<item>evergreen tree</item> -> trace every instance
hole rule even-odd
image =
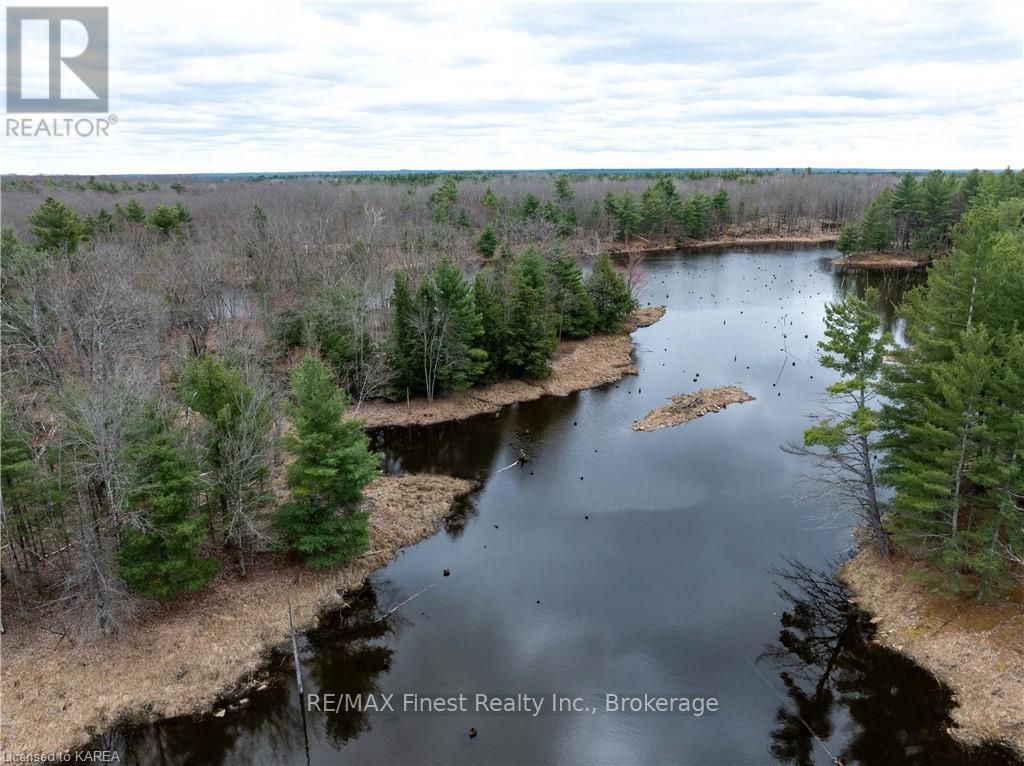
[[[653,236],[666,234],[671,224],[679,219],[682,208],[682,204],[673,182],[668,176],[660,176],[654,184],[644,191],[641,200],[643,226],[647,233]]]
[[[681,223],[687,236],[698,239],[705,239],[709,235],[712,225],[712,203],[711,198],[701,192],[697,192],[686,200],[681,209],[680,216]]]
[[[556,345],[556,338],[550,313],[548,291],[543,260],[533,249],[528,248],[520,253],[509,272],[509,314],[505,361],[511,375],[532,378],[544,378],[551,372],[548,364]]]
[[[458,197],[458,188],[455,179],[450,175],[445,177],[441,184],[429,197],[428,204],[435,222],[442,223],[450,221],[453,209]]]
[[[185,592],[196,591],[217,572],[219,565],[216,559],[200,554],[206,536],[207,518],[196,506],[199,487],[197,466],[184,446],[180,433],[171,427],[169,418],[152,403],[139,418],[129,433],[126,446],[126,460],[134,466],[132,480],[126,492],[127,513],[137,523],[124,525],[116,557],[120,576],[133,591],[145,597],[163,601]]]
[[[561,175],[555,178],[555,197],[561,207],[564,208],[573,204],[574,200],[574,193],[567,175]]]
[[[876,474],[880,412],[873,404],[877,398],[884,358],[890,350],[892,337],[879,333],[880,320],[873,307],[879,295],[872,288],[863,299],[849,293],[844,300],[825,305],[825,340],[819,342],[821,366],[838,372],[841,378],[826,389],[831,398],[828,415],[804,432],[804,448],[790,448],[793,452],[812,457],[825,467],[822,480],[847,502],[850,510],[866,522],[881,553],[888,554],[888,542],[883,527],[884,507],[879,495]]]
[[[726,189],[722,186],[712,199],[712,210],[715,223],[715,228],[717,232],[721,233],[731,220],[731,215],[729,195]]]
[[[524,220],[529,220],[537,216],[540,212],[541,208],[541,204],[538,198],[533,193],[527,193],[521,201],[518,210],[518,216]]]
[[[180,233],[184,225],[191,221],[191,214],[179,203],[173,206],[158,205],[151,211],[147,218],[147,222],[166,236]]]
[[[505,361],[507,357],[508,333],[506,294],[502,278],[489,266],[477,274],[474,283],[474,303],[475,309],[481,320],[481,329],[480,346],[487,354],[487,363],[480,373],[480,379],[491,380],[505,373]]]
[[[124,204],[119,203],[115,204],[115,215],[122,221],[128,223],[143,223],[146,219],[146,211],[140,202],[136,198],[131,198]]]
[[[917,246],[925,249],[934,250],[947,246],[950,241],[950,227],[953,221],[953,193],[955,181],[952,176],[947,176],[940,171],[933,171],[925,176],[920,185],[920,205],[921,229],[918,238]]]
[[[625,279],[615,270],[607,253],[601,253],[587,282],[587,286],[596,312],[595,331],[605,333],[617,332],[622,323],[636,307],[636,303],[630,294]]]
[[[880,196],[869,205],[860,227],[860,244],[865,250],[882,251],[889,247],[892,237],[889,211],[887,205],[887,201],[884,196]]]
[[[21,244],[12,228],[4,225],[0,231],[2,234],[0,237],[0,255],[9,256],[15,250],[19,248]]]
[[[499,243],[498,236],[489,224],[483,230],[476,244],[477,251],[486,258],[491,258],[497,250]]]
[[[73,254],[83,238],[82,222],[70,207],[48,196],[41,206],[28,217],[33,235],[37,238],[40,249],[56,253]]]
[[[895,219],[896,229],[895,239],[896,247],[896,252],[901,252],[909,246],[913,235],[918,225],[920,202],[917,180],[910,174],[905,174],[893,190],[891,200],[891,210]]]
[[[398,386],[426,395],[431,401],[436,393],[468,387],[488,366],[487,354],[480,345],[480,318],[475,309],[472,289],[454,264],[446,259],[436,266],[430,276],[421,283],[414,298],[410,293],[405,277],[396,277],[395,288],[392,298],[391,358]]]
[[[394,378],[394,385],[397,392],[403,395],[409,390],[418,390],[418,385],[421,378],[421,366],[416,354],[416,334],[414,324],[416,309],[407,276],[401,272],[397,272],[394,277],[394,283],[390,301],[391,315],[389,346],[389,359]]]
[[[342,563],[365,552],[368,545],[368,514],[357,509],[363,489],[376,473],[379,457],[370,451],[368,437],[363,433],[360,421],[344,418],[346,402],[344,393],[334,385],[329,369],[309,354],[290,372],[291,398],[287,408],[296,432],[285,437],[285,448],[295,457],[285,473],[291,499],[279,509],[274,524],[288,548],[302,556],[310,568],[322,568]]]
[[[220,525],[224,538],[237,548],[241,573],[245,575],[245,557],[256,545],[259,537],[258,520],[260,513],[273,497],[269,487],[270,470],[270,432],[272,417],[270,394],[265,388],[252,386],[220,358],[211,354],[192,359],[185,364],[179,377],[178,390],[182,401],[203,416],[201,435],[206,448],[208,495],[218,505]]]
[[[25,572],[30,574],[37,590],[42,590],[43,583],[39,569],[40,560],[37,551],[44,549],[39,543],[39,533],[50,533],[50,511],[59,501],[58,487],[53,477],[35,461],[31,448],[32,436],[17,417],[12,417],[6,406],[0,412],[0,485],[2,489],[4,538],[10,546],[16,575]]]
[[[493,213],[497,212],[497,211],[500,206],[500,199],[488,185],[481,199],[482,204],[486,207]]]
[[[947,571],[946,585],[958,590],[977,587],[973,578],[980,577],[979,594],[992,594],[1007,583],[1006,546],[1020,550],[1020,508],[1007,500],[1020,494],[1019,476],[1020,432],[1008,408],[1018,407],[1022,397],[1013,388],[1019,372],[1020,318],[1024,311],[1024,200],[1011,200],[998,205],[982,205],[966,213],[954,250],[935,263],[924,286],[911,291],[900,312],[907,318],[910,345],[895,352],[900,362],[886,369],[886,393],[890,402],[884,409],[886,440],[885,477],[896,490],[890,517],[893,530],[899,540],[927,554]]]
[[[841,229],[836,248],[844,255],[848,255],[861,249],[860,227],[855,223],[848,223]]]
[[[609,191],[605,198],[605,210],[612,218],[615,224],[615,234],[623,243],[628,243],[635,232],[641,227],[643,220],[643,212],[641,204],[633,193],[628,190],[619,195],[614,195]]]
[[[547,265],[547,269],[551,283],[550,292],[556,319],[556,330],[558,338],[584,338],[593,332],[597,317],[593,302],[583,280],[583,273],[575,258],[570,253],[562,252],[552,257]]]
[[[438,344],[428,343],[423,350],[429,366],[435,368],[438,387],[442,391],[458,390],[470,386],[486,366],[486,354],[479,345],[481,331],[480,318],[475,309],[472,289],[455,264],[446,259],[436,266],[429,281],[429,290],[421,290],[422,299],[425,303],[420,309],[420,317],[427,316],[436,329],[432,336]],[[430,362],[429,356],[434,356],[436,364]],[[427,301],[432,307],[427,310]]]

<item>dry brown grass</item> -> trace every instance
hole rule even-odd
[[[651,411],[642,419],[634,422],[632,428],[637,431],[652,431],[679,425],[712,412],[717,412],[731,404],[749,401],[755,399],[737,386],[724,386],[726,387],[704,388],[690,394],[681,394],[671,397],[670,404],[659,407]]]
[[[901,269],[915,269],[924,267],[932,262],[933,256],[928,253],[914,253],[908,252],[903,254],[887,253],[857,253],[835,259],[834,265],[841,269],[863,269],[870,270]]]
[[[359,586],[371,572],[391,560],[399,549],[432,534],[457,497],[469,491],[469,482],[448,476],[406,475],[377,478],[364,492],[370,515],[370,552],[377,552],[328,571],[313,572],[274,556],[261,557],[245,580],[224,574],[197,595],[150,614],[124,628],[117,637],[77,647],[38,627],[15,626],[3,640],[3,715],[0,727],[0,750],[19,754],[57,752],[77,747],[127,715],[157,718],[208,710],[219,698],[251,686],[270,649],[288,638],[287,602],[290,598],[298,629],[312,627],[321,611],[341,605],[345,593]]]
[[[464,390],[429,402],[424,398],[416,398],[408,402],[366,401],[354,415],[364,419],[366,427],[426,425],[463,419],[477,415],[496,412],[505,406],[519,402],[531,401],[547,395],[562,396],[577,391],[616,381],[629,374],[637,374],[632,362],[633,343],[628,333],[657,321],[665,314],[665,306],[656,306],[639,309],[624,328],[623,334],[595,335],[579,341],[564,341],[559,344],[551,364],[551,375],[542,381],[509,380],[482,387]]]
[[[702,240],[688,239],[680,241],[673,238],[668,241],[656,239],[652,240],[637,238],[628,243],[618,242],[609,244],[609,253],[613,255],[624,255],[632,253],[645,253],[670,252],[682,249],[691,250],[710,250],[732,247],[754,247],[766,245],[775,246],[829,246],[837,243],[837,236],[832,233],[809,233],[779,234],[726,234],[712,239]]]
[[[876,640],[908,657],[925,668],[953,690],[957,705],[952,714],[958,726],[950,733],[968,744],[978,744],[984,741],[1002,741],[1024,754],[1024,607],[1019,598],[985,606],[972,600],[951,600],[934,595],[923,587],[909,582],[908,573],[920,564],[902,555],[883,558],[871,548],[865,548],[839,571],[839,576],[855,594],[854,602],[872,614],[878,629]]]

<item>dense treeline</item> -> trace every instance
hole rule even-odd
[[[1014,172],[1008,169],[1000,174],[983,173],[977,170],[961,175],[934,171],[920,178],[910,174],[904,174],[896,185],[886,189],[871,202],[861,219],[850,222],[842,230],[837,247],[843,254],[859,251],[893,251],[899,253],[907,250],[944,251],[951,246],[952,226],[974,202],[977,197],[1003,199],[1015,196],[1024,196],[1024,171]]]
[[[358,421],[342,417],[349,401],[380,395],[428,397],[510,376],[544,377],[558,339],[615,331],[634,306],[627,283],[605,254],[596,259],[588,275],[564,245],[498,256],[471,278],[467,265],[426,252],[402,265],[377,260],[375,217],[368,213],[366,235],[303,279],[295,301],[256,301],[251,292],[236,304],[227,286],[231,272],[183,205],[145,207],[134,199],[114,205],[114,213],[83,218],[65,204],[49,197],[28,217],[34,242],[26,245],[9,229],[4,230],[3,316],[5,337],[2,466],[6,593],[25,611],[39,604],[59,604],[109,635],[140,598],[162,601],[197,590],[227,564],[244,576],[258,551],[290,550],[311,566],[331,566],[366,551],[368,520],[358,507],[362,489],[378,468]],[[243,263],[265,258],[272,236],[265,211],[254,205],[240,252]],[[441,185],[430,198],[434,217],[451,216],[451,186]],[[392,284],[388,291],[374,289],[387,277]],[[288,493],[279,504],[275,489]]]
[[[951,242],[951,251],[933,265],[924,284],[912,290],[899,312],[907,320],[908,346],[895,348],[891,337],[881,334],[871,299],[850,298],[827,309],[822,363],[840,373],[842,379],[828,389],[834,404],[825,418],[806,432],[802,451],[829,465],[829,483],[867,523],[881,552],[888,552],[890,538],[936,565],[924,575],[949,592],[974,593],[982,600],[1003,594],[1019,579],[1024,561],[1024,191],[1019,174],[981,175],[972,185],[968,206],[959,221],[933,237]],[[949,184],[939,176],[928,176],[927,184]],[[913,189],[913,184],[901,182],[898,188]]]

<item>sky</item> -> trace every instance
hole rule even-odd
[[[729,167],[1000,168],[1024,162],[1024,3],[759,3],[389,4],[312,2],[135,2],[110,2],[110,112],[118,117],[106,136],[11,136],[8,124],[3,133],[3,172],[91,174],[265,172],[353,170]],[[39,120],[73,115],[15,115]]]

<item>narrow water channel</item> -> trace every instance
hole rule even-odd
[[[382,432],[375,437],[389,471],[434,471],[478,479],[481,485],[447,527],[375,574],[347,611],[332,615],[299,642],[306,693],[393,694],[394,711],[300,713],[290,654],[274,655],[271,686],[222,718],[178,719],[104,735],[128,763],[190,764],[521,764],[828,764],[835,755],[844,764],[1008,764],[1011,756],[995,748],[964,750],[948,735],[950,696],[926,672],[870,642],[871,629],[827,573],[851,550],[850,519],[821,504],[802,501],[807,465],[779,448],[800,435],[831,377],[815,360],[825,303],[848,290],[864,290],[863,278],[833,275],[830,249],[656,255],[647,259],[644,301],[669,307],[664,320],[636,333],[638,375],[599,389],[528,403],[462,423]],[[728,383],[740,385],[757,399],[677,427],[648,434],[631,431],[631,423],[675,393]],[[471,709],[475,694],[578,697],[596,712],[484,713]],[[607,712],[606,694],[717,699],[715,712]],[[468,712],[421,713],[400,710],[403,694],[470,697]],[[879,309],[898,336],[891,314],[906,286],[905,279],[875,279],[883,290]],[[429,586],[434,586],[381,622],[376,617]],[[522,452],[531,458],[525,466],[499,472]]]

